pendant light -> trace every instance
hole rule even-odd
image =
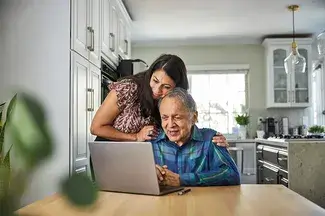
[[[306,67],[306,60],[303,56],[299,54],[296,41],[295,40],[295,31],[294,12],[296,11],[300,8],[299,7],[298,5],[291,5],[287,7],[289,11],[292,11],[293,25],[293,41],[291,46],[292,48],[290,55],[285,58],[284,63],[285,70],[287,74],[290,72],[292,72],[305,73]]]

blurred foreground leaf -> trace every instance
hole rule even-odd
[[[15,149],[17,149],[23,157],[23,161],[26,163],[26,167],[32,168],[38,163],[45,159],[51,155],[53,150],[53,143],[50,131],[49,131],[45,114],[43,107],[35,98],[27,94],[21,93],[18,97],[16,101],[14,109],[6,123],[6,129],[10,135],[15,146]]]
[[[62,184],[62,191],[63,195],[67,196],[70,202],[77,206],[88,206],[94,204],[98,197],[98,192],[97,188],[87,175],[83,174],[79,174],[75,173],[69,178],[65,180]]]

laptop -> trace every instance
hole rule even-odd
[[[157,177],[155,164],[152,145],[150,142],[122,142],[95,141],[89,142],[89,146],[95,180],[100,190],[105,191],[152,195],[163,195],[184,189],[184,187],[164,186],[160,186]]]

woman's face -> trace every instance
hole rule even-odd
[[[158,99],[165,96],[168,92],[174,88],[175,88],[175,82],[168,76],[164,70],[160,69],[161,70],[156,70],[152,75],[150,81],[150,86],[152,90],[154,99]]]

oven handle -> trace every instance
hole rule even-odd
[[[264,167],[277,173],[280,172],[278,171],[280,170],[275,167],[270,166],[266,164],[263,164],[263,168]]]
[[[280,180],[285,183],[288,184],[289,181],[287,181],[289,180],[283,177],[280,179]]]
[[[274,179],[272,178],[267,177],[264,179],[268,182],[274,181]]]

